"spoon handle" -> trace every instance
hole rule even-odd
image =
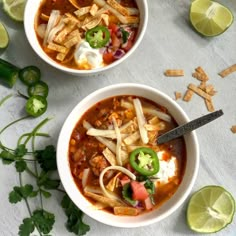
[[[218,110],[218,111],[213,112],[198,118],[191,121],[185,124],[179,126],[165,133],[157,138],[157,144],[161,144],[169,141],[176,138],[181,136],[198,128],[214,120],[223,115],[223,111],[222,110]]]

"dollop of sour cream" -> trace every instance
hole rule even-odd
[[[167,161],[163,159],[164,151],[158,151],[157,154],[159,159],[160,167],[159,172],[155,175],[154,176],[160,184],[165,184],[169,182],[171,178],[172,178],[177,175],[178,167],[177,158],[173,156],[168,160]]]
[[[99,50],[100,49],[95,49],[90,46],[88,42],[84,41],[77,46],[77,47],[74,54],[75,61],[81,70],[82,69],[95,69],[103,66],[103,59],[102,55]]]

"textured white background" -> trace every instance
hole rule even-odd
[[[103,75],[90,78],[77,78],[58,71],[45,64],[33,51],[27,41],[25,35],[23,25],[12,21],[0,10],[0,20],[5,23],[10,34],[10,45],[4,52],[0,51],[0,57],[22,67],[33,64],[41,68],[43,79],[49,84],[50,90],[48,99],[49,105],[47,113],[42,117],[54,116],[54,118],[44,129],[51,134],[51,139],[43,140],[37,145],[56,144],[59,132],[64,120],[75,105],[83,98],[91,92],[104,86],[121,82],[130,82],[147,84],[164,92],[174,99],[174,92],[179,91],[184,93],[189,82],[196,83],[198,82],[190,76],[197,66],[202,66],[207,72],[218,93],[214,98],[215,109],[222,109],[225,113],[223,117],[204,127],[197,130],[200,147],[200,170],[192,192],[206,185],[222,185],[236,197],[236,135],[231,133],[230,129],[232,125],[236,125],[236,72],[223,80],[217,73],[236,62],[236,21],[230,29],[221,36],[213,38],[203,38],[193,31],[190,25],[188,15],[190,0],[149,0],[149,23],[144,39],[136,52],[124,63],[117,68]],[[196,235],[187,228],[185,216],[187,200],[176,212],[166,219],[158,223],[145,227],[134,229],[124,229],[110,227],[97,222],[90,218],[85,216],[84,220],[92,227],[88,235],[114,235],[127,235],[132,236],[143,235],[160,235],[171,236]],[[8,194],[14,185],[18,185],[18,177],[13,166],[3,166],[0,162],[0,236],[17,236],[18,227],[24,217],[28,216],[24,202],[12,206],[8,201]],[[45,201],[48,210],[52,210],[56,215],[56,223],[51,235],[55,236],[73,235],[65,231],[64,223],[66,219],[60,205],[61,197],[60,193],[55,193],[50,201]],[[0,126],[2,127],[9,122],[23,115],[24,100],[17,98],[9,100],[0,110]],[[43,117],[28,122],[23,122],[15,126],[4,135],[4,143],[14,148],[16,139],[22,133],[31,130]],[[190,103],[186,103],[180,100],[177,101],[192,119],[207,113],[203,100],[195,95]],[[185,70],[185,76],[180,78],[167,78],[163,76],[163,71],[168,68],[181,68]],[[236,219],[233,223],[222,231],[214,235],[218,236],[236,236]],[[18,90],[24,90],[18,82],[12,91],[0,85],[0,98]],[[232,10],[236,16],[236,0],[221,1]],[[38,200],[31,202],[33,206],[37,206]],[[32,181],[26,177],[25,182]]]

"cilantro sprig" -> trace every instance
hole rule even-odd
[[[50,119],[48,118],[44,119],[29,132],[23,134],[18,138],[16,147],[15,149],[5,146],[2,141],[2,134],[10,127],[24,120],[29,119],[29,116],[25,116],[9,123],[5,127],[0,130],[0,158],[4,165],[14,165],[19,178],[19,185],[14,186],[10,192],[8,198],[10,203],[17,204],[23,201],[26,205],[28,212],[28,216],[22,220],[22,223],[19,227],[18,236],[29,236],[37,230],[40,236],[45,236],[50,234],[55,222],[55,215],[44,208],[43,201],[51,197],[51,191],[55,190],[64,195],[61,204],[67,218],[65,225],[68,231],[78,236],[85,235],[91,228],[83,222],[83,212],[79,210],[66,194],[64,190],[60,188],[61,184],[60,180],[54,177],[57,172],[56,157],[56,151],[54,145],[48,145],[43,149],[36,149],[36,138],[41,137],[45,138],[50,137],[49,134],[40,132],[40,130]],[[40,199],[40,205],[34,210],[30,205],[30,200],[37,197]],[[31,183],[23,183],[22,175],[25,173],[29,174],[33,178],[30,178]],[[1,105],[7,100],[2,100]]]

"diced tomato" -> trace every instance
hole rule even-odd
[[[153,203],[152,205],[151,198],[149,197],[145,199],[144,202],[145,209],[149,210],[153,208]]]
[[[124,186],[125,184],[130,183],[131,180],[130,179],[128,176],[125,175],[123,176],[122,177],[120,180],[121,185]]]
[[[143,184],[142,184],[139,182],[135,181],[131,181],[131,188],[133,193],[132,194],[132,199],[134,200],[143,201],[149,197],[149,195],[146,189]]]
[[[118,25],[114,24],[110,24],[108,27],[112,32],[112,33],[116,34],[119,28]]]
[[[115,59],[112,52],[107,52],[109,53],[104,53],[103,56],[103,61],[107,64],[108,64],[112,63]]]

